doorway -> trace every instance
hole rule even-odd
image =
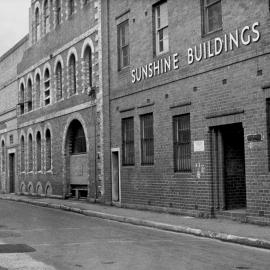
[[[12,153],[10,154],[9,155],[9,193],[14,193],[15,191],[15,155],[16,154]]]
[[[118,149],[112,149],[112,171],[112,201],[115,202],[120,202],[120,150]]]
[[[219,210],[233,210],[246,208],[246,187],[245,164],[244,139],[244,130],[241,122],[236,124],[232,124],[221,126],[211,128],[212,135],[213,179],[213,192],[215,208]]]

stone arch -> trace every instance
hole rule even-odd
[[[33,183],[30,181],[28,184],[28,191],[30,194],[34,194],[35,192],[33,191],[35,191]]]
[[[90,47],[93,55],[94,55],[95,49],[94,44],[91,38],[89,37],[86,39],[85,40],[82,47],[81,54],[81,58],[85,57],[84,56],[85,51],[88,45]]]
[[[38,182],[36,185],[36,192],[39,196],[40,195],[44,194],[43,189],[41,182]]]
[[[77,51],[75,47],[71,47],[68,52],[66,66],[68,67],[69,66],[69,62],[71,55],[74,55],[75,57],[76,63],[78,60],[78,56]]]
[[[20,185],[20,192],[22,193],[26,193],[27,191],[26,185],[24,181],[22,181]]]
[[[44,167],[44,171],[52,171],[53,169],[53,153],[52,149],[53,141],[53,137],[52,128],[50,123],[46,123],[45,127],[44,128],[44,157],[43,161]],[[50,147],[49,155],[50,155],[50,164],[47,164],[48,159],[49,157],[47,157],[47,147]],[[48,146],[47,143],[47,139],[46,137],[49,133],[50,143]]]
[[[26,80],[26,95],[27,99],[28,107],[27,111],[32,111],[33,107],[33,90],[34,84],[33,77],[31,73],[29,73]]]
[[[43,139],[44,141],[43,133],[42,129],[40,125],[38,125],[35,130],[34,138],[35,142],[35,155],[34,153],[35,159],[35,169],[38,173],[39,172],[43,171],[43,154],[42,156],[43,150]],[[38,156],[39,147],[38,144],[37,138],[38,132],[40,135],[40,156]],[[40,170],[38,167],[40,164]],[[40,160],[37,159],[41,158],[40,159]]]
[[[26,168],[26,157],[25,159],[26,153],[26,149],[27,137],[23,129],[20,133],[19,140],[19,156],[20,172],[25,172]],[[23,156],[22,155],[22,139],[24,143]]]
[[[26,167],[28,172],[30,171],[32,172],[34,168],[34,163],[33,165],[34,159],[33,157],[34,153],[34,138],[33,133],[34,135],[32,128],[29,128],[27,131],[27,137],[25,139],[27,147],[26,156],[27,156],[26,163],[27,164]],[[32,141],[31,140],[32,145],[30,145],[30,137]],[[30,151],[31,149],[31,153]]]
[[[38,108],[40,107],[41,101],[42,82],[42,74],[40,68],[37,68],[34,73],[34,91],[35,103],[35,107]],[[39,78],[39,82],[37,80],[38,76]],[[39,83],[39,85],[37,84]]]
[[[64,130],[63,137],[62,146],[62,150],[64,189],[64,196],[72,193],[73,188],[77,185],[83,187],[89,193],[89,162],[90,164],[89,155],[89,148],[90,150],[87,128],[87,126],[80,113],[76,113],[67,120]],[[79,181],[74,181],[75,177],[76,179],[75,173],[77,166],[81,166],[82,174]],[[77,145],[78,141],[82,142],[80,146]]]
[[[60,62],[61,65],[64,70],[64,63],[63,59],[61,55],[58,55],[55,60],[54,63],[54,69],[53,69],[55,74],[56,70],[56,68],[58,63]]]
[[[42,73],[43,77],[44,80],[45,75],[45,70],[46,72],[47,68],[51,77],[52,72],[51,71],[51,66],[49,62],[46,62],[43,67],[43,75]]]
[[[50,182],[47,182],[45,188],[45,195],[48,196],[49,196],[53,194],[53,190],[52,186]]]

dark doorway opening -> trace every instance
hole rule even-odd
[[[244,138],[244,131],[241,123],[226,125],[212,128],[212,143],[213,165],[213,172],[214,200],[216,208],[220,210],[228,210],[241,209],[246,207],[246,188],[245,165]]]
[[[15,191],[15,154],[13,153],[11,154],[9,154],[9,191],[10,193],[14,193]]]

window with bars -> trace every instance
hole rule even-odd
[[[154,163],[154,142],[153,123],[153,115],[154,114],[151,113],[143,115],[140,116],[141,130],[141,164],[144,165],[153,165]]]
[[[44,7],[44,26],[45,34],[49,32],[50,24],[50,16],[49,5],[48,0],[45,0]]]
[[[76,89],[76,60],[74,55],[73,53],[70,57],[69,62],[69,79],[70,93],[71,95],[75,94],[77,90]]]
[[[22,83],[20,87],[19,101],[20,115],[23,115],[24,113],[24,86]]]
[[[62,67],[60,62],[58,62],[56,69],[56,86],[57,96],[57,100],[58,100],[62,99],[63,95],[63,91],[62,87],[63,89],[62,72]]]
[[[155,37],[155,54],[158,55],[166,52],[169,50],[169,46],[168,25],[168,10],[167,1],[165,1],[158,5],[154,6],[154,13],[155,25],[154,23],[155,29],[154,28]]]
[[[25,144],[24,135],[23,137],[22,135],[20,144],[21,146],[21,172],[24,172],[25,170]]]
[[[51,168],[52,157],[51,152],[51,134],[49,130],[47,129],[45,134],[45,138],[46,152],[45,150],[46,156],[46,171],[49,171]]]
[[[44,79],[44,100],[45,106],[50,104],[50,90],[51,84],[50,86],[51,82],[50,73],[48,69],[46,69]]]
[[[92,52],[90,46],[87,46],[87,47],[84,54],[85,71],[85,78],[86,86],[92,87],[93,68],[92,67]]]
[[[201,0],[202,10],[202,20],[203,26],[202,24],[203,33],[204,35],[218,30],[222,29],[222,7],[221,0]]]
[[[129,65],[129,21],[127,20],[118,25],[117,27],[118,51],[118,69],[120,70],[125,67]]]
[[[69,16],[72,16],[74,14],[75,10],[75,5],[74,0],[69,0]]]
[[[56,25],[59,25],[61,22],[61,0],[56,0],[56,8],[55,6],[56,12]]]
[[[28,170],[29,172],[33,171],[33,141],[32,136],[33,135],[29,134],[28,141]]]
[[[27,98],[28,108],[28,112],[32,111],[33,107],[32,104],[33,106],[32,101],[32,82],[29,78],[27,86]]]
[[[41,135],[39,131],[36,136],[37,152],[36,151],[37,159],[37,171],[41,171]]]
[[[173,132],[174,154],[174,168],[175,172],[190,172],[191,170],[191,143],[190,122],[190,114],[187,114],[183,115],[173,116]]]
[[[40,38],[41,29],[40,28],[40,12],[38,7],[35,11],[35,27],[34,25],[35,29],[35,41],[38,41]]]
[[[2,164],[1,169],[2,167],[2,172],[5,172],[5,158],[6,160],[5,153],[5,145],[4,141],[2,141],[1,146],[1,154]]]
[[[134,141],[134,118],[132,117],[128,117],[130,118],[126,118],[122,119],[122,163],[125,167],[125,165],[133,165],[135,164],[135,160]]]
[[[40,75],[38,74],[37,73],[35,81],[36,89],[36,107],[39,108],[40,106],[40,87],[41,89],[40,84],[41,84]]]

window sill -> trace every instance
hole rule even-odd
[[[207,38],[214,36],[219,32],[222,32],[223,30],[222,26],[221,28],[219,28],[210,32],[204,33],[202,33],[201,37],[202,39]]]
[[[165,51],[157,54],[156,52],[153,56],[154,61],[155,60],[158,60],[165,57],[170,55],[170,50],[166,51]]]

